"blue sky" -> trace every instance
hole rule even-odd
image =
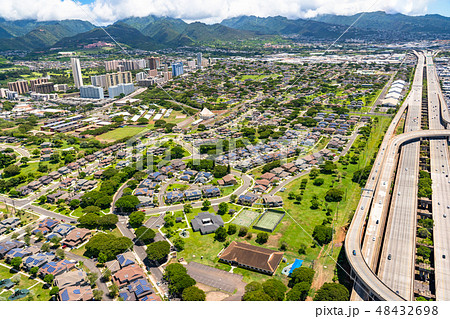
[[[428,9],[428,13],[435,13],[440,14],[445,16],[450,17],[450,1],[448,0],[438,0],[429,4]]]

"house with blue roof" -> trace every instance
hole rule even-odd
[[[134,194],[136,196],[153,196],[153,191],[147,188],[140,187],[135,189]]]
[[[15,248],[20,248],[24,247],[25,243],[16,240],[12,240],[12,241],[1,242],[0,245],[0,258],[4,258],[5,255],[11,250]]]
[[[55,261],[51,261],[43,265],[40,269],[38,273],[40,276],[45,277],[45,275],[50,274],[51,274],[55,276],[59,275],[74,268],[75,268],[76,263],[72,262],[69,261],[64,259],[65,260]]]
[[[30,256],[39,252],[40,249],[39,248],[35,246],[30,246],[32,247],[20,248],[15,248],[10,250],[5,256],[6,261],[8,262],[12,259],[16,257],[19,257],[23,259],[28,256]]]
[[[27,270],[29,270],[34,267],[39,267],[39,268],[49,262],[54,260],[56,256],[52,253],[50,252],[46,252],[44,253],[40,253],[26,257],[23,261],[23,267]]]
[[[117,255],[117,257],[116,258],[121,268],[125,267],[132,264],[136,264],[136,260],[135,257],[132,252],[125,252],[125,253]]]
[[[180,202],[184,199],[184,195],[182,192],[178,191],[170,191],[172,192],[167,192],[165,196],[165,202],[168,204],[177,203],[175,202]]]
[[[221,193],[219,188],[215,186],[211,187],[205,187],[203,190],[204,197],[209,198],[213,197],[217,197],[220,196]]]
[[[237,201],[238,204],[243,205],[252,206],[256,201],[259,197],[258,196],[254,194],[248,193],[249,194],[244,194],[240,195]]]
[[[189,190],[185,191],[184,196],[185,196],[187,200],[192,201],[200,199],[202,196],[202,194],[201,190],[197,189],[193,190]]]
[[[145,279],[139,279],[127,285],[127,290],[130,292],[135,294],[136,298],[138,300],[150,294],[154,293],[150,283]]]
[[[59,224],[53,229],[53,233],[56,234],[57,234],[61,237],[66,237],[70,232],[70,231],[74,229],[75,227],[74,225],[66,224]]]
[[[92,300],[93,298],[93,292],[90,286],[70,286],[65,288],[60,291],[58,296],[60,301],[85,301]]]
[[[211,180],[213,176],[212,173],[208,172],[199,172],[194,181],[194,183],[200,183],[204,184]]]

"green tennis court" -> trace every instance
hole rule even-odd
[[[251,210],[243,210],[235,219],[233,222],[233,224],[239,225],[239,226],[250,227],[251,225],[256,219],[259,215],[259,213],[255,211]]]
[[[257,229],[269,232],[273,232],[273,231],[281,220],[282,220],[285,214],[285,212],[284,211],[276,210],[269,209],[262,215],[254,226],[255,229]]]

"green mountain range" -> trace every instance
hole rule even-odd
[[[99,41],[103,41],[111,43],[114,43],[111,37],[120,44],[134,48],[138,48],[146,50],[157,50],[165,47],[165,46],[155,41],[151,38],[142,34],[140,31],[127,25],[122,22],[118,22],[103,29],[101,28],[96,28],[84,33],[80,33],[71,37],[64,38],[54,44],[53,47],[60,47],[68,49],[76,49],[81,46]]]
[[[408,16],[400,13],[392,14],[388,14],[381,11],[364,13],[354,26],[360,29],[384,31],[390,31],[412,33],[450,34],[450,18],[436,14],[420,16]],[[322,15],[312,19],[314,20],[325,23],[348,26],[352,24],[362,13],[357,13],[359,14],[349,16],[335,15]]]
[[[149,50],[211,43],[217,41],[229,41],[260,37],[265,38],[276,35],[300,37],[312,39],[335,39],[343,33],[361,14],[350,16],[324,15],[311,19],[290,19],[280,16],[263,18],[252,16],[242,16],[223,20],[220,24],[207,25],[199,22],[187,23],[182,20],[168,17],[159,17],[152,15],[145,17],[133,17],[120,20],[104,29],[119,43],[129,47]],[[54,47],[60,47],[66,49],[75,49],[97,41],[114,42],[102,28],[96,27],[89,22],[78,20],[47,21],[25,20],[9,21],[0,18],[0,51],[9,49],[32,50],[45,50]],[[368,39],[397,40],[433,37],[450,38],[450,18],[438,15],[408,16],[401,14],[387,14],[383,12],[373,12],[364,14],[352,28],[346,33],[345,37]]]
[[[3,28],[10,36],[6,34],[0,42],[0,50],[16,49],[29,50],[42,49],[50,47],[61,39],[94,29],[96,27],[87,21],[75,20],[49,21],[43,22],[37,22],[33,20],[21,20],[17,21],[0,21],[0,35]],[[31,28],[32,29],[22,36],[22,32]],[[18,31],[23,24],[24,28],[19,33]]]
[[[295,20],[291,20],[281,16],[263,18],[254,16],[242,16],[223,20],[221,24],[235,29],[252,31],[258,34],[286,35],[295,34],[306,36],[316,36],[322,38],[335,37],[339,35],[345,28],[341,26],[332,25],[327,23],[317,22],[318,21],[299,19]]]

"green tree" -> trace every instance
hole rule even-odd
[[[221,178],[227,175],[227,166],[223,165],[215,165],[213,172],[214,177],[217,178]]]
[[[219,215],[223,215],[227,213],[228,211],[228,203],[224,202],[221,202],[218,207],[218,213]]]
[[[320,186],[324,183],[324,179],[322,178],[316,178],[315,180],[314,178],[313,184],[316,186]]]
[[[314,301],[348,301],[350,296],[349,297],[349,292],[346,287],[341,284],[337,283],[324,283],[322,287],[316,292],[314,299]]]
[[[92,288],[94,286],[98,278],[98,274],[91,272],[90,271],[87,275],[87,278]]]
[[[261,289],[262,290],[259,290],[247,292],[243,295],[242,300],[245,301],[272,301],[272,298]]]
[[[14,176],[20,174],[21,169],[20,168],[19,166],[15,165],[10,165],[5,168],[4,167],[3,174],[3,178],[6,178]]]
[[[426,259],[429,259],[431,255],[431,250],[427,247],[423,246],[419,246],[417,249],[417,255],[422,257]]]
[[[136,228],[142,225],[145,218],[145,213],[140,211],[136,211],[136,212],[131,213],[129,217],[129,222],[132,227]]]
[[[295,268],[291,275],[291,278],[288,285],[290,287],[292,287],[301,282],[307,282],[310,286],[312,282],[315,274],[315,271],[311,268],[304,267]]]
[[[170,155],[172,159],[180,159],[184,157],[184,150],[181,146],[177,145],[170,149]]]
[[[151,229],[144,226],[141,226],[135,230],[136,240],[145,245],[150,244],[154,239],[156,235],[154,231]]]
[[[45,274],[44,280],[43,278],[44,282],[45,282],[49,285],[52,285],[54,278],[55,277],[51,274],[47,274],[46,276]]]
[[[103,281],[105,281],[106,282],[111,280],[112,274],[110,269],[107,269],[103,272],[102,277]]]
[[[296,284],[295,284],[289,292],[287,292],[286,296],[286,300],[291,301],[304,301],[306,298],[310,289],[311,285],[307,282],[300,282]]]
[[[178,251],[180,251],[184,250],[185,245],[185,241],[181,238],[180,237],[176,238],[173,242],[175,247]]]
[[[232,194],[230,197],[230,202],[235,203],[237,199],[237,195],[236,194]]]
[[[206,295],[204,291],[195,286],[191,286],[184,289],[182,295],[182,300],[187,301],[205,301],[206,299]]]
[[[339,202],[342,200],[344,193],[342,190],[333,188],[333,189],[328,190],[325,196],[325,200],[328,202]]]
[[[287,289],[285,285],[280,281],[276,279],[267,279],[262,285],[263,290],[266,294],[270,296],[272,300],[280,301],[284,300],[285,294]]]
[[[168,282],[169,286],[169,294],[176,296],[181,296],[184,290],[187,288],[195,285],[196,281],[189,276],[186,269],[183,265],[177,263],[173,263],[168,265],[165,270],[165,272],[163,276],[164,280]]]
[[[321,173],[326,174],[333,174],[337,168],[336,164],[334,162],[330,161],[325,161],[325,163],[321,165],[320,164],[320,169]]]
[[[103,229],[110,229],[115,228],[117,223],[118,223],[118,216],[114,214],[106,214],[106,215],[99,217],[97,221],[99,227]]]
[[[240,237],[245,237],[243,236],[247,235],[248,229],[245,227],[240,227],[238,235]]]
[[[45,252],[49,252],[50,250],[50,244],[48,243],[44,243],[41,247],[41,251]]]
[[[56,287],[52,287],[49,293],[51,296],[55,296],[59,294],[59,288],[55,286]]]
[[[119,293],[119,289],[117,285],[115,284],[114,284],[109,287],[109,294],[111,298],[115,298],[118,294]]]
[[[29,272],[31,272],[29,273],[33,276],[36,276],[39,270],[39,267],[32,267]]]
[[[237,228],[236,225],[232,224],[229,224],[227,232],[230,235],[232,235],[236,233],[237,232]]]
[[[65,258],[65,251],[62,249],[57,249],[56,252],[56,256],[61,260]]]
[[[115,206],[123,212],[125,212],[130,213],[134,211],[139,203],[139,199],[135,196],[131,195],[125,195],[120,198],[116,201]]]
[[[314,179],[319,175],[320,171],[318,169],[314,168],[310,171],[309,177],[310,175],[310,179]]]
[[[261,232],[257,234],[257,237],[256,242],[262,245],[262,244],[266,243],[269,237],[268,233],[264,232]]]
[[[202,210],[206,211],[209,210],[210,206],[211,208],[211,202],[209,200],[205,200],[204,202],[203,200],[202,206]]]
[[[100,253],[103,253],[106,258],[105,262],[109,260],[115,259],[117,255],[122,253],[133,247],[133,242],[129,238],[121,236],[117,237],[112,234],[98,233],[93,236],[85,246],[86,250],[86,256],[92,258],[99,257]]]
[[[87,213],[79,218],[78,221],[82,227],[88,228],[90,229],[97,228],[98,226],[98,222],[100,217],[97,214],[93,213]]]
[[[96,289],[96,290],[93,291],[93,296],[94,300],[99,301],[100,301],[104,298],[103,297],[104,292],[101,290]]]
[[[323,245],[327,244],[331,241],[332,237],[332,228],[327,226],[321,225],[316,225],[313,232],[313,238],[320,244],[318,245]]]
[[[59,246],[61,241],[61,238],[59,236],[55,236],[51,238],[50,242],[55,246]]]
[[[225,228],[222,226],[220,226],[215,232],[215,237],[214,235],[215,240],[220,241],[218,242],[223,242],[225,241],[227,236],[227,232]]]
[[[149,244],[146,251],[148,259],[157,263],[159,263],[165,259],[169,253],[170,251],[170,244],[166,241],[160,241]]]

